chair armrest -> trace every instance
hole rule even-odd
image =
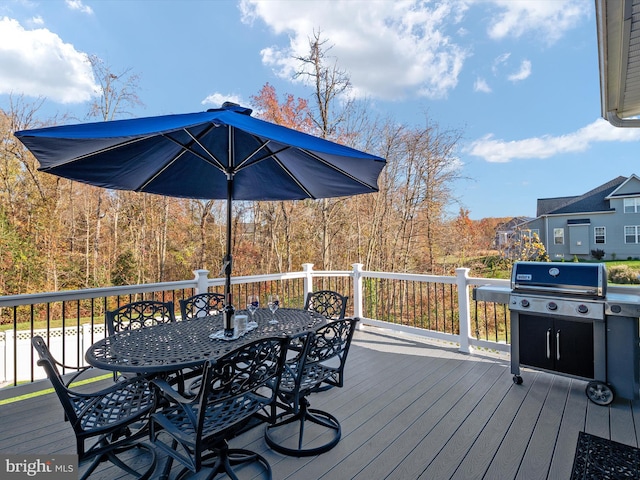
[[[162,379],[155,379],[150,381],[150,384],[154,386],[162,396],[166,397],[177,403],[184,404],[189,404],[193,403],[194,398],[188,398],[184,396],[174,389],[166,380]]]
[[[73,394],[77,396],[95,397],[102,396],[106,396],[114,392],[126,389],[130,385],[136,385],[140,384],[143,388],[150,389],[149,382],[147,379],[141,376],[134,377],[128,378],[125,380],[116,382],[112,384],[107,387],[97,391],[93,391],[89,393],[79,392],[73,390]]]
[[[76,372],[69,377],[64,379],[64,383],[65,387],[69,388],[72,383],[82,374],[93,367],[89,366],[72,366],[66,365],[53,358],[50,359],[60,368],[64,370],[75,370]],[[37,364],[41,366],[42,365],[41,360],[38,360]]]

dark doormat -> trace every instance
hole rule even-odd
[[[582,432],[580,431],[572,471],[571,480],[582,480],[591,479],[595,480],[640,479],[640,449]]]

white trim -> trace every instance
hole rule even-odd
[[[636,197],[640,196],[640,195],[636,194],[622,194],[616,195],[616,192],[623,187],[633,179],[640,181],[640,178],[634,174],[631,174],[628,178],[612,191],[604,200],[610,200],[614,198],[621,198]]]

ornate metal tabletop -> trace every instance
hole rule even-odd
[[[326,323],[326,319],[322,315],[305,310],[281,308],[276,313],[277,324],[268,323],[272,316],[270,310],[262,309],[256,311],[253,320],[249,314],[248,321],[254,320],[258,324],[257,328],[246,332],[243,336],[233,340],[213,339],[209,336],[223,329],[223,315],[218,315],[158,325],[146,328],[121,332],[94,343],[85,354],[86,362],[97,368],[114,371],[145,373],[168,372],[199,365],[210,359],[215,359],[248,342],[267,336],[296,335],[312,330]],[[246,314],[246,311],[238,311],[237,314]]]

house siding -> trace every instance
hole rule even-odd
[[[605,252],[605,260],[615,259],[640,258],[640,243],[626,243],[625,238],[625,227],[637,227],[636,242],[640,237],[640,207],[636,212],[624,213],[624,198],[640,198],[640,178],[633,175],[627,178],[620,177],[579,197],[563,197],[565,201],[563,205],[555,210],[547,212],[527,224],[527,228],[540,230],[540,238],[544,245],[551,260],[571,260],[575,256],[581,259],[592,259],[591,251],[599,249]],[[554,243],[554,231],[557,227],[564,230],[564,243],[560,245]],[[605,227],[605,243],[596,243],[595,232],[597,227]],[[592,211],[585,211],[584,206],[590,204],[597,208]],[[539,205],[549,205],[548,199],[538,200]]]

